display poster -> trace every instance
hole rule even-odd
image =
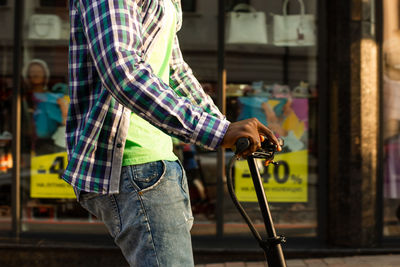
[[[243,97],[238,100],[241,104],[241,113],[238,119],[244,119],[250,117],[256,117],[267,126],[280,138],[284,140],[283,152],[276,153],[274,161],[279,165],[274,165],[264,166],[263,160],[257,160],[258,168],[260,172],[264,188],[268,201],[273,202],[308,202],[308,152],[307,148],[308,130],[308,98],[290,98]],[[257,202],[256,194],[248,166],[247,161],[238,161],[235,165],[235,192],[239,201],[248,202]]]
[[[61,178],[61,176],[67,164],[67,152],[60,152],[62,153],[57,153],[32,157],[31,162],[31,173],[30,194],[31,198],[75,198],[75,196],[73,188]]]
[[[258,159],[257,164],[260,173],[267,198],[269,202],[307,202],[308,198],[307,185],[308,170],[307,161],[307,150],[301,150],[301,151],[279,154],[275,155],[275,161],[280,164],[276,165],[270,164],[269,166],[265,167],[262,160]],[[256,202],[257,200],[256,194],[248,166],[247,161],[243,160],[235,163],[235,192],[239,201],[246,202]]]

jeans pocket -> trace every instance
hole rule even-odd
[[[161,182],[165,174],[166,168],[164,161],[154,161],[156,162],[151,162],[143,164],[134,165],[130,166],[132,171],[131,182],[137,187],[141,190],[148,190],[153,188]]]
[[[121,228],[121,223],[119,214],[119,210],[116,198],[114,195],[108,195],[89,193],[84,193],[86,194],[81,194],[81,198],[79,202],[83,208],[87,210],[91,214],[95,216],[105,224],[109,231],[112,237],[115,237],[119,232]]]

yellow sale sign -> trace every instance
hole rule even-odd
[[[30,194],[31,198],[75,198],[74,189],[67,183],[60,178],[67,164],[67,152],[60,152],[62,153],[57,153],[33,157],[32,156],[31,163],[31,177]]]
[[[308,184],[308,154],[307,150],[301,150],[299,151],[284,153],[275,155],[275,161],[279,163],[279,165],[270,165],[265,167],[262,160],[257,160],[257,165],[263,182],[263,186],[268,200],[270,202],[307,202],[308,196],[307,186]],[[253,183],[248,166],[247,161],[238,161],[235,165],[235,192],[239,201],[246,202],[256,202],[257,198]]]

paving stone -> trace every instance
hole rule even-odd
[[[365,261],[359,257],[346,257],[344,258],[343,259],[346,264],[360,263],[365,262],[367,261]]]
[[[355,262],[353,263],[347,263],[346,262],[345,267],[377,267],[376,265],[372,265],[367,263],[359,263]]]
[[[306,266],[313,267],[322,267],[329,266],[325,263],[324,263],[323,259],[305,259],[304,261],[306,264]]]
[[[354,258],[361,262],[365,262],[369,263],[374,262],[380,262],[382,261],[382,257],[378,256],[366,256],[362,255],[364,256],[356,256],[352,257]],[[349,256],[348,258],[350,258]]]
[[[345,261],[341,258],[324,258],[323,261],[330,266],[332,264],[343,264],[344,262]]]
[[[383,265],[384,264],[389,264],[387,263],[398,261],[393,258],[397,256],[387,255],[381,255],[377,256],[358,256],[352,257],[358,260],[360,262],[368,263],[372,265],[375,264]],[[400,261],[400,258],[397,260]]]
[[[304,262],[303,260],[287,260],[287,266],[290,267],[305,267],[307,266]]]
[[[245,267],[246,265],[246,263],[244,262],[229,262],[225,263],[225,266],[228,267]]]
[[[267,266],[266,262],[246,262],[246,267],[267,267]]]

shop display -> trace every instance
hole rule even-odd
[[[298,98],[306,98],[311,97],[311,91],[310,91],[308,83],[306,83],[302,81],[300,84],[293,89],[293,94],[292,92],[293,97]]]
[[[12,135],[12,134],[6,131],[4,131],[4,132],[0,134],[0,174],[2,173],[6,173],[12,169],[13,165],[11,149]]]
[[[290,0],[285,0],[283,4],[283,15],[272,14],[273,18],[273,41],[274,45],[279,46],[311,46],[315,45],[316,41],[316,33],[315,16],[311,14],[306,14],[305,7],[303,0],[297,0],[300,6],[300,14],[295,15],[287,14],[287,6]]]
[[[75,199],[75,195],[72,187],[61,179],[61,176],[64,171],[65,167],[67,163],[67,152],[62,152],[45,155],[32,157],[31,164],[30,198],[48,198],[57,199],[70,198]]]
[[[283,153],[276,156],[276,160],[283,163],[279,166],[260,167],[265,188],[271,192],[272,209],[279,208],[277,223],[298,224],[310,222],[309,235],[315,235],[316,216],[315,177],[315,170],[309,161],[315,156],[308,151],[309,131],[308,118],[315,115],[307,111],[316,105],[309,92],[310,87],[316,87],[316,73],[313,67],[316,58],[309,50],[294,47],[289,50],[273,46],[274,42],[273,23],[275,19],[270,13],[281,13],[282,2],[250,1],[251,5],[237,4],[244,1],[231,1],[230,12],[226,12],[227,73],[227,120],[234,121],[255,116],[266,125],[274,129],[286,143]],[[56,1],[39,0],[25,5],[24,17],[23,56],[22,112],[21,147],[21,191],[23,228],[30,232],[31,226],[46,231],[43,221],[57,221],[57,227],[73,230],[65,226],[72,220],[88,225],[94,220],[76,205],[74,190],[59,178],[67,162],[65,139],[65,105],[68,101],[68,71],[67,67],[69,30],[68,11],[68,1]],[[223,210],[218,209],[218,198],[226,198],[226,192],[218,192],[218,153],[181,143],[182,163],[188,178],[193,213],[195,217],[194,235],[213,235],[220,216],[225,217],[224,231],[230,231],[230,224],[237,222],[238,217],[225,202]],[[218,36],[217,1],[182,1],[183,9],[190,12],[185,14],[184,24],[180,32],[180,46],[189,65],[216,103],[218,81],[216,67],[218,50],[215,44]],[[239,161],[236,171],[237,195],[250,206],[250,214],[254,208],[254,195],[248,183],[247,170],[241,169]],[[11,171],[9,154],[11,147],[8,143],[7,152],[4,146],[0,146],[0,171],[4,177],[9,177]],[[299,210],[297,219],[290,218],[292,206]],[[5,186],[0,192],[0,200],[11,190]],[[292,236],[303,235],[301,231],[293,230]],[[235,228],[235,234],[242,235],[243,229]],[[35,71],[28,67],[37,62]],[[5,130],[10,131],[11,127],[1,128],[0,134]],[[307,8],[312,2],[303,0]],[[300,75],[294,67],[301,69]],[[299,83],[303,77],[307,82]],[[193,39],[189,33],[197,35]],[[227,150],[226,157],[232,152]],[[282,203],[287,206],[276,206]]]
[[[45,155],[63,151],[59,147],[55,146],[53,140],[55,139],[53,136],[59,128],[65,126],[68,109],[68,99],[65,85],[58,83],[49,90],[49,83],[51,78],[51,74],[47,62],[41,59],[33,59],[26,64],[23,70],[24,81],[27,93],[23,100],[23,113],[26,118],[23,122],[24,126],[23,132],[30,136],[32,140],[31,151],[33,156]],[[60,139],[56,141],[60,144]]]
[[[264,179],[264,188],[267,193],[271,202],[308,202],[308,153],[307,149],[308,145],[308,107],[309,103],[307,98],[293,98],[288,86],[280,85],[275,85],[273,93],[270,97],[250,96],[239,97],[240,108],[241,110],[238,120],[254,117],[267,126],[280,138],[284,141],[283,151],[275,156],[275,160],[281,164],[279,165],[263,166],[262,162],[259,162],[260,171]],[[256,201],[253,188],[249,179],[249,171],[245,162],[237,162],[235,169],[236,192],[239,200],[249,202]]]
[[[34,122],[36,127],[36,134],[38,138],[48,138],[52,136],[56,131],[59,125],[63,123],[63,116],[58,104],[58,99],[63,98],[65,94],[59,94],[46,92],[44,93],[34,93],[33,96],[36,103],[36,109],[33,115]]]
[[[257,11],[251,6],[246,4],[239,4],[234,7],[233,11],[227,14],[226,31],[227,38],[226,41],[227,44],[267,44],[267,29],[265,13]]]
[[[30,17],[29,24],[29,28],[28,39],[61,39],[62,25],[61,19],[57,15],[39,14],[35,14]]]

